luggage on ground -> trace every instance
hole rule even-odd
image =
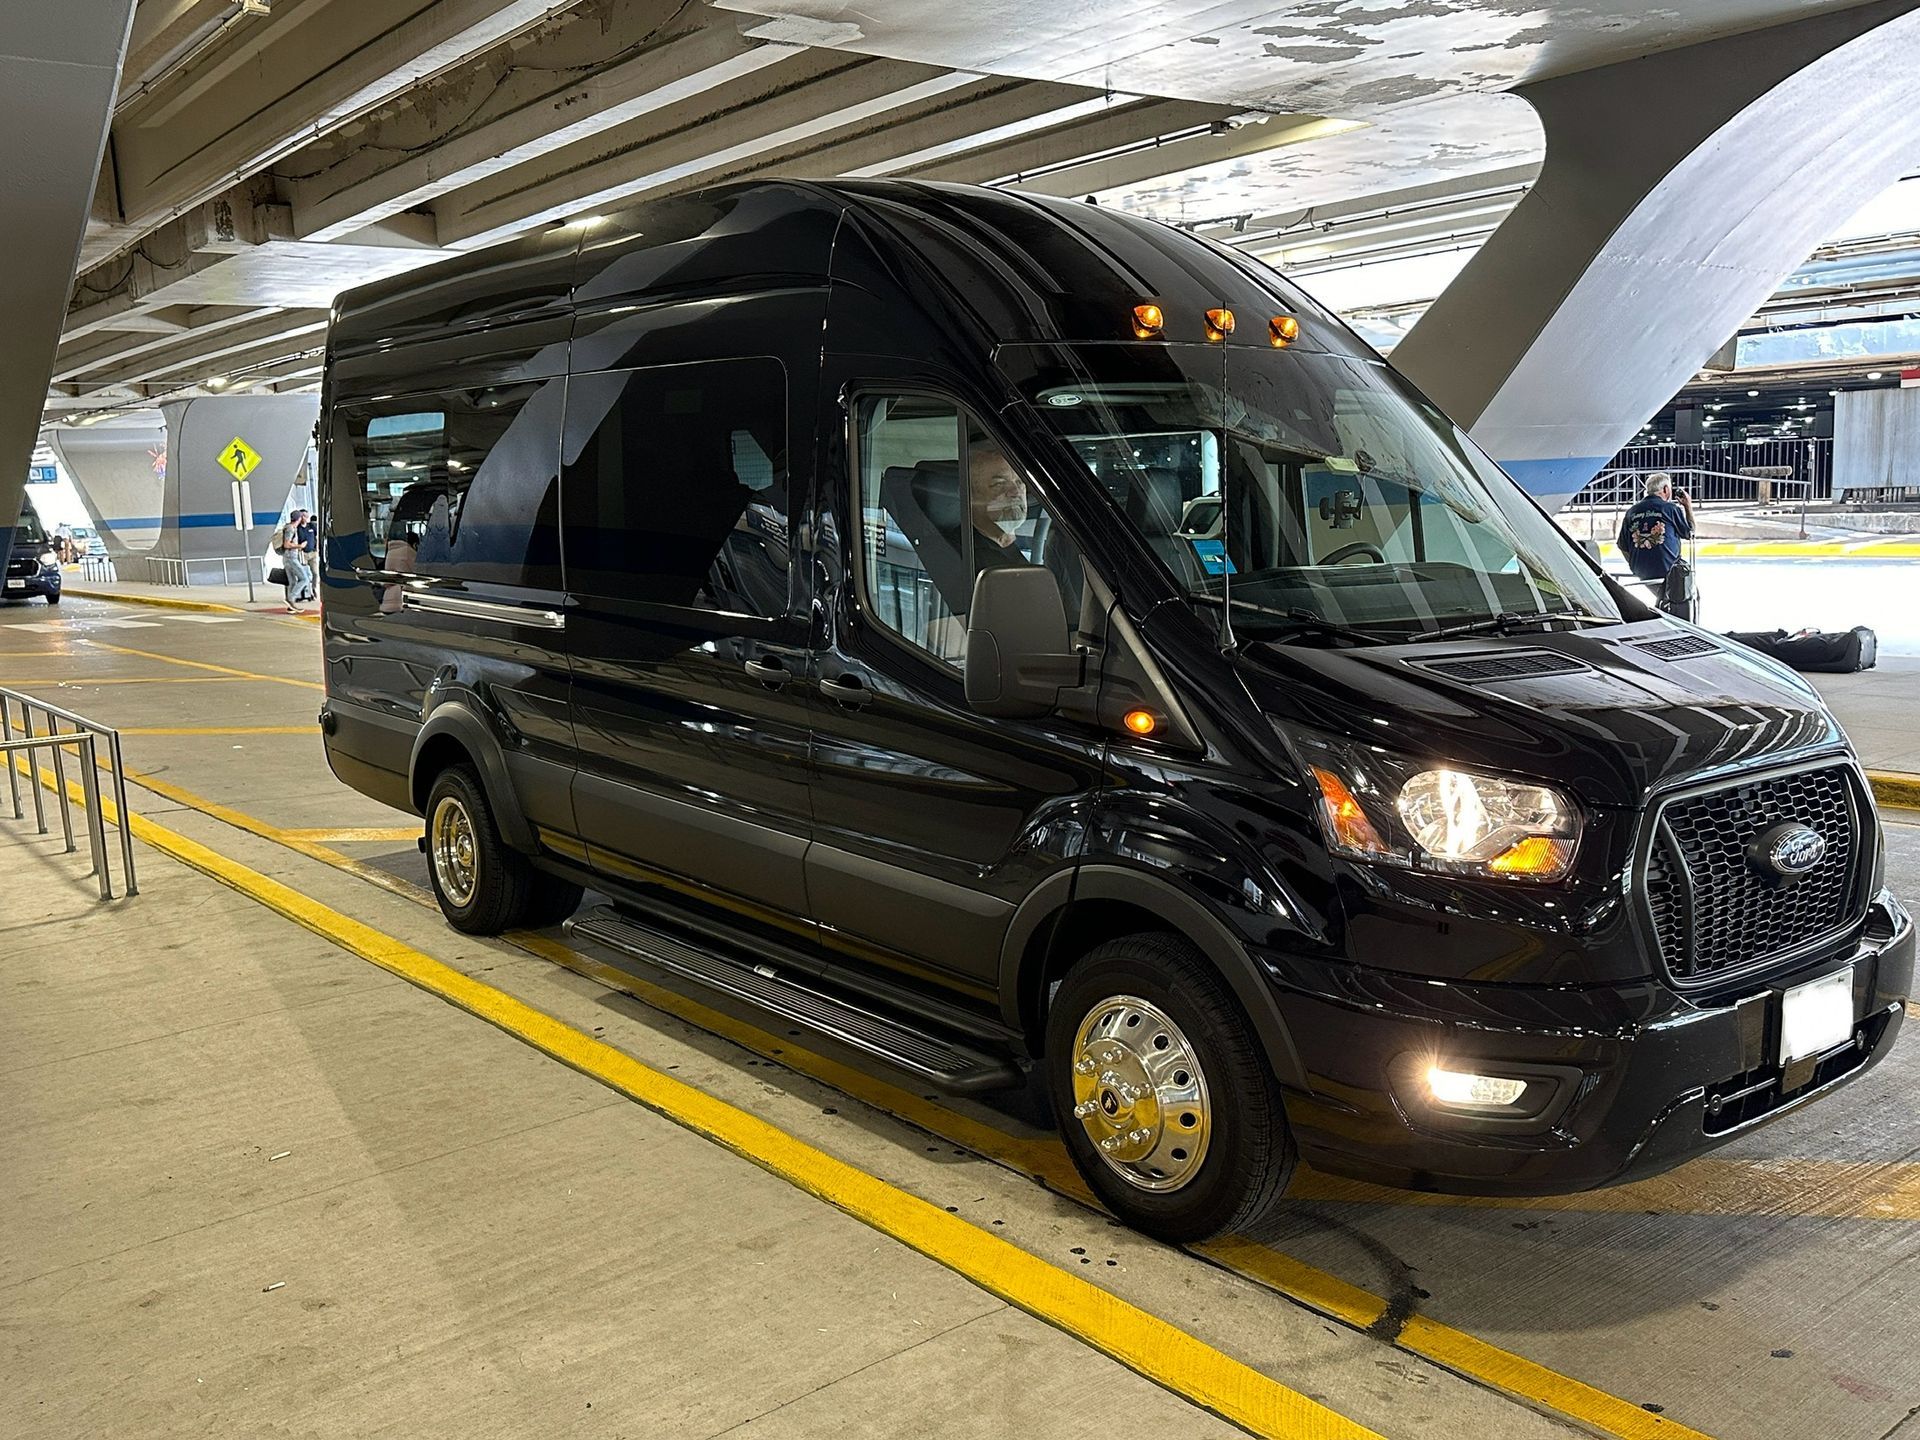
[[[1783,630],[1764,632],[1728,632],[1727,638],[1781,661],[1797,671],[1819,673],[1851,673],[1873,668],[1877,657],[1877,636],[1871,628],[1861,626],[1842,632],[1806,630],[1791,634]]]

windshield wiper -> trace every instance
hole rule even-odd
[[[1373,645],[1400,643],[1408,637],[1405,631],[1382,635],[1327,620],[1311,610],[1300,608],[1283,610],[1236,598],[1232,603],[1235,608],[1291,622],[1291,628],[1285,633],[1272,639],[1272,643],[1289,643],[1292,638],[1300,634],[1313,633],[1328,635]],[[1223,597],[1189,590],[1189,598],[1199,603],[1215,606],[1225,606]]]
[[[1422,641],[1487,632],[1503,632],[1519,626],[1539,624],[1552,621],[1571,621],[1602,625],[1615,623],[1581,610],[1565,610],[1527,614],[1506,613],[1470,622],[1418,632],[1411,638]]]
[[[1395,643],[1406,637],[1398,634],[1385,636],[1328,620],[1308,609],[1294,608],[1284,612],[1284,618],[1292,623],[1292,629],[1275,638],[1274,643],[1288,643],[1300,634],[1316,633],[1374,645]]]

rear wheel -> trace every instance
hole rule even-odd
[[[433,781],[426,808],[427,850],[432,888],[445,917],[456,929],[472,934],[491,935],[522,925],[534,893],[536,874],[527,859],[505,843],[499,832],[479,777],[469,765],[459,764],[442,771]]]
[[[1146,934],[1110,940],[1075,964],[1052,998],[1048,1019],[1046,1067],[1049,1093],[1065,1144],[1090,1188],[1115,1215],[1145,1233],[1173,1242],[1197,1241],[1250,1224],[1276,1204],[1293,1172],[1297,1157],[1276,1081],[1245,1015],[1218,974],[1190,943],[1174,935]]]

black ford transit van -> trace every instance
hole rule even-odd
[[[1879,824],[1850,745],[1812,689],[1767,659],[1652,611],[1601,573],[1469,439],[1336,321],[1260,264],[1189,234],[1087,205],[915,182],[768,182],[648,204],[352,291],[333,312],[324,402],[324,744],[343,781],[424,819],[433,883],[449,921],[473,933],[559,921],[591,886],[613,902],[574,918],[573,935],[939,1087],[990,1091],[1039,1068],[1071,1154],[1102,1201],[1142,1230],[1184,1240],[1244,1224],[1280,1195],[1296,1162],[1410,1187],[1513,1195],[1568,1191],[1658,1171],[1849,1082],[1888,1053],[1911,989],[1913,923],[1883,885]]]

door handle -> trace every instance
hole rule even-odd
[[[792,674],[776,656],[765,660],[749,659],[744,662],[743,667],[747,673],[769,689],[779,689],[792,679]]]
[[[822,693],[839,704],[853,708],[863,707],[871,701],[874,693],[854,674],[849,672],[835,678],[822,678],[818,685]]]

